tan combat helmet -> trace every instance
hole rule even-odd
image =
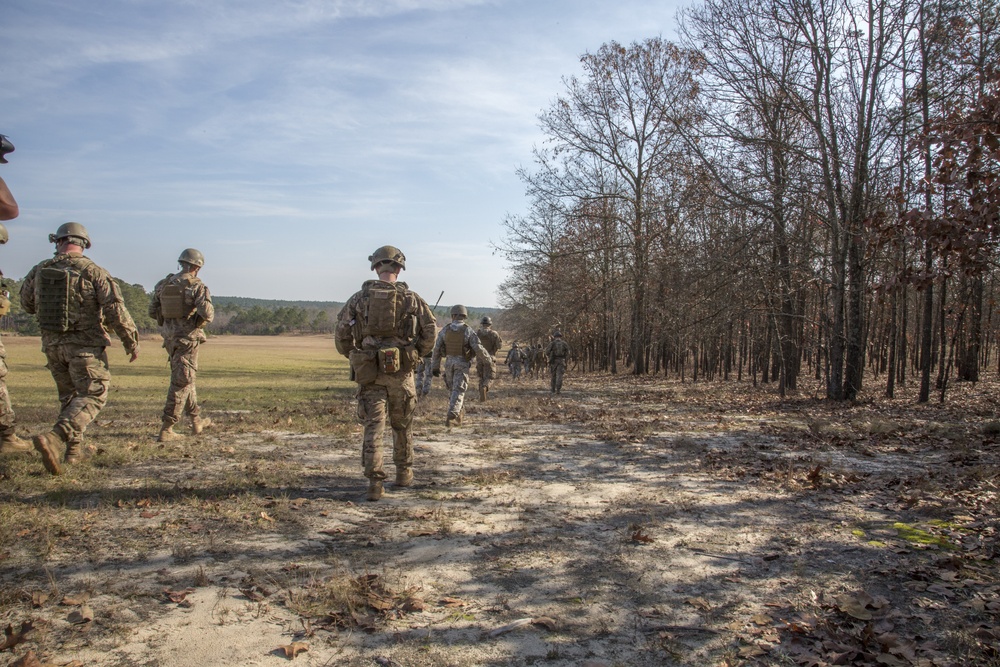
[[[492,321],[490,317],[488,316],[484,316],[481,320],[481,325],[484,326],[490,326],[492,325]]]
[[[378,265],[385,261],[390,261],[399,265],[402,269],[406,269],[405,264],[406,259],[401,250],[393,246],[386,245],[379,248],[371,255],[368,258],[371,263],[371,269],[375,270]]]
[[[451,309],[451,316],[459,316],[464,319],[468,317],[468,312],[465,306],[460,304],[456,304]]]
[[[91,246],[91,242],[87,230],[81,223],[75,222],[66,222],[59,226],[55,233],[49,235],[49,241],[53,243],[57,243],[63,239],[71,237],[83,242],[78,244],[88,250]]]
[[[0,245],[6,244],[9,239],[8,229],[0,222]]]
[[[185,263],[190,264],[199,268],[203,267],[205,262],[204,255],[199,250],[192,248],[186,248],[180,255],[177,261],[180,263]]]

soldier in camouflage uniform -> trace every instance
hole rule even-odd
[[[514,381],[518,380],[522,373],[523,362],[525,357],[517,342],[514,342],[506,357],[505,363],[506,363]]]
[[[165,442],[185,437],[172,429],[186,413],[191,419],[193,434],[198,435],[213,423],[210,418],[201,418],[195,383],[198,367],[198,347],[208,339],[203,328],[214,320],[214,308],[209,290],[197,275],[204,264],[204,255],[196,249],[188,248],[183,251],[177,260],[182,270],[175,274],[169,274],[155,285],[148,309],[149,316],[157,321],[170,362],[171,376],[158,441]]]
[[[46,469],[55,476],[61,473],[59,448],[65,446],[62,462],[75,463],[83,456],[82,441],[86,428],[97,416],[107,401],[111,379],[106,348],[111,343],[107,326],[115,331],[132,363],[138,356],[138,332],[117,285],[108,272],[82,254],[92,244],[82,223],[68,222],[48,238],[57,245],[55,257],[37,264],[26,276],[20,290],[21,304],[26,313],[36,314],[42,333],[42,347],[47,359],[47,365],[55,381],[61,405],[60,414],[51,432],[33,438],[34,446],[41,454]]]
[[[551,393],[560,394],[567,361],[571,354],[571,350],[568,344],[562,338],[562,333],[557,330],[553,332],[553,339],[547,347],[545,353],[549,363],[551,378]]]
[[[534,346],[534,347],[531,353],[533,355],[534,365],[534,378],[537,380],[546,364],[546,357],[544,349],[540,342]]]
[[[31,444],[21,439],[16,435],[15,422],[15,416],[6,385],[6,378],[8,371],[5,358],[5,350],[1,340],[0,343],[0,453],[26,452],[31,450]],[[9,313],[10,303],[6,289],[0,289],[0,317]],[[9,238],[7,228],[0,223],[0,244],[6,244]],[[0,271],[0,283],[2,283],[3,275]]]
[[[441,359],[446,356],[444,381],[451,394],[446,422],[446,426],[461,425],[464,412],[464,396],[468,386],[472,357],[477,358],[478,362],[486,366],[490,377],[495,373],[495,362],[480,342],[474,330],[465,323],[468,313],[464,305],[454,305],[451,310],[452,322],[439,333],[433,349],[432,363],[434,376],[441,375]]]
[[[418,398],[428,395],[431,388],[433,376],[432,374],[431,357],[429,354],[428,356],[422,357],[416,368],[416,372],[415,385]]]
[[[476,332],[482,346],[487,350],[493,363],[493,370],[482,362],[477,360],[477,372],[479,379],[479,391],[480,401],[485,402],[487,399],[487,395],[495,375],[495,356],[502,346],[502,338],[498,332],[492,330],[492,319],[485,315],[481,320],[481,326]]]
[[[338,315],[335,335],[336,349],[350,360],[353,379],[358,383],[358,417],[364,427],[362,461],[365,475],[369,480],[367,499],[375,502],[382,497],[384,480],[382,444],[387,415],[393,432],[393,460],[396,470],[396,486],[410,486],[413,480],[412,420],[417,397],[413,370],[421,358],[429,354],[434,343],[435,319],[427,303],[398,279],[400,271],[405,269],[405,255],[394,246],[382,246],[368,258],[379,279],[364,282],[361,290],[350,298]]]

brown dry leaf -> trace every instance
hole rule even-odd
[[[264,520],[272,522],[276,520],[275,519],[268,515],[266,512],[262,511],[261,513],[260,511],[260,518]]]
[[[244,588],[239,589],[242,594],[250,600],[255,602],[263,600],[266,596],[260,592],[256,586],[252,587]]]
[[[8,624],[4,631],[5,639],[0,645],[0,651],[4,651],[12,648],[25,640],[26,635],[33,629],[32,621],[24,621],[21,625],[18,631],[15,632],[12,625]]]
[[[655,541],[654,539],[647,534],[643,532],[641,528],[637,528],[631,535],[630,539],[634,542],[641,543],[651,543]]]
[[[464,601],[456,598],[448,597],[444,597],[439,600],[439,604],[445,607],[463,607],[468,604]]]
[[[14,662],[10,663],[10,667],[44,667],[43,663],[40,661],[32,650],[28,650],[26,654]]]
[[[88,593],[80,593],[82,594],[64,596],[60,603],[61,605],[70,606],[78,606],[83,604],[88,601],[90,597]]]
[[[773,623],[773,618],[765,613],[760,613],[753,616],[751,620],[755,625],[762,626],[769,625]]]
[[[336,535],[345,533],[345,530],[342,528],[334,528],[332,529],[328,529],[317,531],[321,534],[330,535]]]
[[[88,605],[84,604],[79,609],[71,612],[68,617],[69,622],[76,625],[88,623],[94,621],[94,613]]]
[[[140,513],[140,517],[143,518],[153,518],[160,515],[160,512],[148,511],[144,511]]]
[[[178,591],[172,591],[168,589],[164,589],[163,592],[169,601],[176,603],[180,603],[185,601],[186,596],[194,591],[194,589],[190,588]]]
[[[877,662],[888,667],[906,667],[910,664],[908,661],[904,661],[888,653],[882,653],[877,656]]]
[[[741,647],[739,650],[740,657],[749,658],[765,655],[766,651],[762,647],[755,645]]]
[[[542,627],[551,632],[555,632],[559,624],[552,618],[542,616],[544,617],[537,617],[532,619],[531,624]]]
[[[295,658],[300,653],[308,651],[309,647],[307,643],[303,642],[293,642],[292,644],[279,646],[278,649],[284,652],[286,658],[290,660]]]
[[[148,498],[144,498],[136,501],[136,507],[143,508],[147,508],[153,505],[153,501]]]
[[[428,605],[419,597],[414,596],[406,599],[402,606],[403,611],[408,612],[415,612],[424,611]]]
[[[839,610],[858,620],[871,620],[873,617],[872,613],[866,608],[864,603],[858,599],[849,595],[843,595],[834,599]]]
[[[704,611],[708,611],[711,610],[711,605],[702,597],[695,598],[687,598],[684,602]]]
[[[42,606],[46,603],[50,596],[49,592],[40,591],[36,591],[32,593],[32,606],[37,608]]]

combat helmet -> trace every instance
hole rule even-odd
[[[204,266],[205,261],[203,253],[196,249],[192,248],[186,248],[180,255],[177,261],[193,265],[199,268]]]
[[[91,246],[91,242],[87,230],[81,223],[75,222],[66,222],[59,226],[55,233],[49,235],[49,241],[53,243],[57,243],[63,239],[71,237],[83,242],[78,244],[88,250]]]
[[[371,263],[371,269],[374,270],[379,263],[386,261],[390,261],[398,265],[405,270],[405,263],[406,259],[401,250],[393,246],[387,245],[379,248],[371,255],[368,258]]]
[[[561,331],[557,329],[558,330],[553,331],[552,336],[555,337],[562,337],[562,335]]]
[[[492,326],[492,319],[488,316],[484,316],[481,320],[481,325],[486,326]]]
[[[458,304],[451,307],[451,315],[454,316],[458,315],[464,318],[468,318],[468,310],[464,305]]]
[[[0,222],[0,244],[5,244],[9,240],[9,236],[8,231],[4,225]]]

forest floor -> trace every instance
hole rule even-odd
[[[395,667],[541,665],[555,667],[825,665],[1000,665],[1000,529],[998,385],[955,386],[945,404],[873,398],[842,405],[804,396],[779,399],[769,387],[568,374],[564,393],[553,397],[542,379],[514,383],[503,377],[485,405],[469,393],[464,426],[445,428],[446,396],[440,384],[417,407],[415,485],[404,489],[388,484],[381,502],[365,502],[357,427],[341,434],[301,432],[279,411],[268,429],[246,431],[239,411],[210,412],[218,427],[166,449],[154,441],[155,423],[142,424],[148,438],[125,445],[116,442],[114,422],[95,427],[96,455],[49,485],[36,455],[0,455],[0,488],[7,539],[0,546],[0,621],[7,629],[0,662],[9,665],[134,665],[188,667],[285,664]],[[118,446],[154,453],[100,465]],[[352,417],[353,401],[344,393],[329,408]]]

